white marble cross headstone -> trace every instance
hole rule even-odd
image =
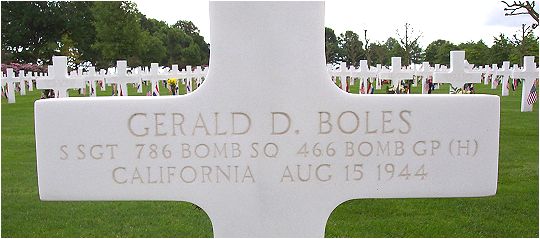
[[[85,87],[85,81],[81,78],[72,78],[68,77],[67,70],[67,57],[63,56],[53,56],[52,60],[53,64],[49,69],[48,73],[48,77],[42,79],[36,82],[36,89],[53,89],[55,92],[55,97],[60,98],[69,97],[67,90],[70,89],[77,89]]]
[[[19,81],[17,77],[16,78],[13,69],[14,68],[7,68],[6,71],[6,76],[4,77],[2,77],[2,86],[6,85],[6,89],[5,89],[7,93],[7,97],[8,103],[15,103],[15,82],[19,82]]]
[[[97,87],[96,89],[97,82],[98,82],[104,78],[95,72],[95,67],[92,67],[94,66],[88,68],[88,72],[86,76],[85,77],[85,81],[89,82],[90,94],[91,97],[96,97],[97,95]]]
[[[484,73],[484,85],[488,85],[492,77],[492,70],[490,66],[489,65],[485,65],[483,69]]]
[[[418,81],[417,77],[419,72],[418,71],[416,64],[412,63],[409,67],[409,70],[412,74],[413,72],[413,78],[412,87],[416,87],[417,85],[417,81]]]
[[[178,65],[174,64],[176,65],[172,65],[171,71],[169,73],[171,78],[177,79],[176,80],[176,84],[175,89],[171,89],[174,90],[176,95],[180,94],[179,93],[179,85],[183,76],[181,71],[179,71]]]
[[[433,72],[433,82],[438,83],[450,83],[452,87],[456,87],[463,88],[464,84],[469,83],[481,83],[481,73],[475,72],[470,71],[465,68],[464,59],[465,61],[465,51],[450,51],[450,70],[446,72]]]
[[[419,70],[417,74],[421,77],[422,94],[428,94],[429,92],[430,84],[429,86],[428,79],[433,75],[433,71],[431,69],[429,62],[422,62],[422,66],[421,70]]]
[[[108,75],[107,77],[107,81],[108,85],[113,83],[117,85],[117,92],[118,90],[117,96],[128,96],[128,90],[127,83],[138,83],[140,79],[138,75],[128,74],[127,69],[127,61],[123,60],[118,60],[117,63],[116,70],[115,74]]]
[[[360,79],[359,90],[362,85],[362,83],[367,90],[367,85],[372,83],[369,80],[369,78],[373,78],[377,77],[377,72],[370,69],[368,65],[367,60],[360,60],[359,69],[353,72],[353,77],[356,77]],[[367,94],[370,92],[363,92]]]
[[[167,80],[168,76],[168,74],[160,74],[159,69],[159,64],[157,63],[151,63],[150,70],[148,74],[144,76],[146,80],[151,82],[152,94],[152,96],[160,96],[159,86],[159,82],[165,80]]]
[[[28,79],[25,74],[24,70],[19,70],[19,74],[17,78],[20,81],[18,81],[20,89],[20,95],[22,96],[26,95],[26,82]]]
[[[340,65],[339,69],[336,73],[337,76],[339,77],[341,88],[343,91],[348,92],[349,89],[348,84],[347,77],[351,75],[351,74],[347,67],[345,62],[341,62]]]
[[[392,57],[391,59],[392,65],[392,69],[388,72],[383,72],[379,73],[379,78],[384,79],[390,80],[392,81],[392,85],[398,87],[401,85],[401,81],[404,80],[413,79],[413,74],[411,71],[407,70],[403,70],[401,66],[401,57]],[[399,91],[399,89],[396,90]]]
[[[201,66],[196,66],[194,73],[196,80],[197,90],[200,87],[203,82],[204,74],[202,69]]]
[[[499,75],[498,72],[499,70],[497,64],[492,64],[492,68],[491,66],[492,71],[492,75],[491,79],[492,79],[491,85],[491,89],[494,90],[498,87],[499,83],[498,76]]]
[[[382,86],[382,79],[381,79],[378,77],[380,72],[383,70],[382,64],[377,64],[375,70],[377,74],[376,81],[376,88],[374,89],[380,90]]]
[[[29,83],[28,89],[31,93],[33,91],[34,85],[33,83],[35,79],[37,74],[39,73],[35,72],[37,73],[32,72],[28,72],[26,75],[26,77]]]
[[[422,97],[413,97],[345,94],[332,83],[325,71],[324,2],[210,2],[211,69],[205,83],[194,93],[179,97],[116,97],[38,100],[35,105],[36,141],[39,193],[41,200],[147,200],[188,201],[196,204],[210,216],[215,237],[323,237],[328,216],[340,203],[356,198],[380,198],[473,197],[494,195],[497,187],[497,167],[499,147],[499,97],[490,95]],[[78,150],[85,152],[84,158]]]
[[[518,79],[523,79],[522,90],[521,108],[521,112],[529,112],[533,110],[532,98],[529,97],[533,97],[538,98],[538,89],[533,89],[537,92],[532,95],[532,88],[539,76],[539,71],[534,61],[535,57],[533,56],[524,56],[523,61],[523,70],[514,71],[511,78]],[[536,102],[537,100],[533,101]]]
[[[510,62],[508,61],[504,61],[501,68],[497,71],[497,76],[501,76],[502,86],[502,90],[501,95],[504,96],[508,96],[509,94],[509,79],[512,74],[511,70],[510,69]]]
[[[98,82],[100,86],[100,90],[103,91],[107,90],[106,89],[106,84],[107,70],[103,69],[100,69],[99,74],[97,74],[101,77],[99,81]]]
[[[185,70],[186,70],[184,82],[185,86],[186,94],[188,94],[192,92],[193,91],[192,82],[193,77],[194,79],[194,74],[191,66],[189,65],[187,65]]]

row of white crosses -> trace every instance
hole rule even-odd
[[[355,83],[354,79],[360,79],[360,84],[366,86],[371,83],[369,79],[376,79],[376,89],[381,89],[381,79],[391,80],[393,85],[398,85],[401,80],[409,79],[413,79],[413,71],[401,69],[401,57],[392,57],[392,69],[389,70],[382,67],[379,63],[376,68],[369,67],[366,60],[361,60],[359,68],[357,69],[353,66],[347,68],[346,63],[342,62],[340,65],[339,70],[333,70],[330,65],[327,66],[330,74],[335,83],[338,77],[341,84],[341,89],[344,91],[349,92],[349,85],[354,85]],[[347,80],[349,77],[350,81]]]
[[[434,79],[433,83],[449,83],[454,87],[463,87],[464,84],[471,83],[481,83],[482,79],[482,74],[484,74],[484,84],[489,84],[489,78],[493,78],[491,88],[495,90],[501,82],[496,77],[500,77],[502,81],[502,96],[508,96],[508,79],[515,72],[521,72],[516,64],[511,70],[509,61],[504,61],[500,70],[495,63],[491,67],[487,65],[484,67],[474,68],[474,64],[469,64],[465,59],[465,51],[452,51],[450,56],[451,66],[449,70],[443,65],[435,64],[434,68],[430,67],[428,62],[423,62],[421,67],[418,71],[414,66],[408,69],[401,69],[401,59],[398,57],[392,57],[392,65],[391,70],[379,67],[370,69],[365,60],[360,60],[360,66],[357,70],[353,67],[347,69],[345,63],[341,63],[339,70],[333,71],[329,65],[328,70],[335,81],[338,77],[342,83],[341,87],[344,91],[348,91],[348,84],[354,84],[354,79],[358,78],[364,81],[372,77],[377,77],[377,89],[380,89],[380,79],[386,79],[391,81],[393,86],[399,86],[401,80],[413,79],[415,75],[422,78],[422,94],[427,94],[429,90],[427,80],[434,75],[438,75]],[[526,99],[534,80],[529,80],[523,88],[524,92],[522,97]],[[526,57],[524,61],[529,61],[529,69],[534,69],[538,70],[534,65],[534,57]],[[523,102],[521,108],[527,108]],[[347,76],[352,80],[347,82]]]
[[[524,79],[521,111],[532,111],[532,104],[527,104],[527,99],[533,83],[538,76],[538,70],[534,62],[534,57],[524,57],[524,66],[522,71],[516,64],[511,70],[508,61],[502,63],[502,69],[497,69],[497,64],[480,68],[473,69],[473,65],[465,61],[465,51],[452,51],[450,55],[450,70],[436,63],[434,68],[430,67],[428,62],[423,62],[422,67],[418,70],[414,67],[402,70],[400,57],[392,57],[392,65],[390,70],[379,64],[375,67],[369,67],[366,60],[361,60],[358,70],[352,66],[348,70],[345,63],[341,63],[339,71],[330,71],[334,79],[339,78],[342,83],[341,86],[344,91],[348,91],[349,84],[354,84],[354,79],[358,78],[366,86],[370,83],[369,79],[376,79],[376,88],[380,89],[382,79],[390,80],[397,88],[402,80],[414,79],[414,75],[422,77],[422,94],[427,94],[429,89],[426,80],[433,76],[433,83],[448,83],[455,87],[461,87],[467,83],[481,83],[481,73],[485,74],[485,79],[492,74],[492,88],[495,84],[496,77],[502,76],[502,96],[508,96],[508,78]],[[138,93],[142,92],[141,85],[143,79],[152,82],[152,95],[160,96],[158,82],[170,78],[175,78],[182,81],[186,88],[186,93],[191,93],[193,89],[192,81],[194,78],[198,88],[200,86],[208,68],[204,70],[198,65],[193,72],[191,65],[179,72],[178,65],[173,65],[171,70],[159,73],[159,64],[152,63],[149,72],[140,69],[128,74],[126,61],[117,61],[117,66],[106,74],[104,69],[97,74],[94,67],[88,68],[88,72],[83,74],[82,69],[69,75],[67,71],[67,58],[63,56],[53,56],[53,65],[49,67],[49,75],[41,75],[25,74],[21,70],[18,77],[14,76],[13,69],[7,68],[7,76],[2,78],[2,86],[6,85],[8,103],[15,103],[14,83],[20,83],[24,87],[26,81],[36,80],[36,89],[53,89],[57,98],[68,97],[67,89],[86,89],[86,84],[90,85],[90,96],[96,97],[96,83],[100,82],[104,91],[105,84],[117,84],[118,96],[128,96],[127,83],[138,84]],[[21,88],[21,95],[25,95],[25,87]],[[33,84],[30,84],[29,90],[33,90]],[[486,85],[488,80],[483,80]],[[351,79],[348,83],[347,78]]]
[[[431,78],[434,72],[446,72],[447,70],[446,66],[441,66],[435,63],[435,67],[430,67],[428,62],[424,62],[419,69],[414,66],[404,69],[401,66],[401,57],[392,57],[392,64],[390,69],[381,66],[381,64],[377,64],[377,67],[369,67],[366,60],[361,60],[360,65],[358,69],[352,68],[346,69],[345,63],[341,63],[340,70],[332,70],[330,65],[327,66],[330,74],[333,77],[334,83],[338,77],[342,83],[348,76],[352,80],[347,84],[341,84],[341,88],[345,91],[348,91],[348,84],[354,85],[354,79],[357,78],[361,79],[364,84],[368,78],[376,79],[376,89],[381,89],[381,80],[390,80],[395,88],[399,87],[402,80],[412,80],[416,81],[417,77],[422,77],[422,94],[427,94],[429,89],[427,85],[427,79]],[[415,86],[414,82],[412,86]]]
[[[41,76],[41,73],[27,72],[26,75],[24,70],[20,70],[18,76],[16,76],[12,68],[6,68],[6,75],[2,77],[2,87],[5,91],[8,99],[8,103],[15,103],[15,83],[19,83],[20,88],[19,95],[26,95],[26,85],[28,81],[28,90],[33,91],[34,86],[32,81]]]
[[[105,84],[115,84],[117,87],[117,96],[128,96],[127,83],[138,84],[138,92],[142,94],[142,89],[141,85],[143,80],[152,82],[152,95],[159,96],[159,81],[165,80],[169,78],[177,78],[185,82],[186,86],[186,92],[189,93],[193,92],[192,80],[195,79],[197,87],[201,85],[207,73],[208,67],[204,71],[201,66],[197,66],[193,72],[190,65],[179,73],[177,65],[173,65],[173,70],[164,72],[160,72],[158,63],[152,63],[149,72],[144,71],[139,68],[131,73],[128,72],[127,61],[123,60],[117,61],[117,66],[106,71],[103,68],[98,74],[94,67],[89,67],[85,74],[81,68],[68,74],[67,57],[63,56],[53,56],[53,65],[47,67],[49,74],[32,78],[31,75],[24,76],[24,71],[20,72],[16,78],[12,68],[7,68],[7,75],[2,78],[2,86],[6,85],[8,103],[15,103],[15,98],[14,83],[19,83],[23,86],[25,85],[24,81],[36,80],[36,89],[49,89],[54,90],[56,98],[60,98],[69,97],[67,90],[72,89],[81,89],[86,90],[87,84],[89,85],[91,98],[97,96],[96,91],[96,85],[99,81],[101,85],[101,90],[105,90]],[[25,95],[25,87],[21,87],[21,95]],[[31,84],[29,90],[33,90],[33,85]]]

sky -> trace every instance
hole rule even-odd
[[[533,19],[529,15],[511,16],[504,16],[504,4],[496,0],[408,0],[404,1],[392,0],[362,0],[358,1],[344,0],[327,0],[325,4],[325,26],[334,29],[336,36],[350,29],[358,34],[364,39],[364,29],[367,29],[367,36],[370,42],[383,42],[389,37],[397,38],[397,31],[404,32],[404,25],[407,21],[413,29],[415,34],[421,34],[419,41],[421,47],[425,48],[431,42],[440,39],[448,40],[456,44],[464,42],[482,40],[490,47],[493,43],[493,38],[501,33],[510,36],[519,32],[523,23],[532,23]],[[199,28],[202,36],[209,42],[209,6],[208,1],[200,0],[135,0],[139,10],[148,17],[164,21],[171,25],[178,20],[190,20]],[[538,36],[539,26],[535,32]]]

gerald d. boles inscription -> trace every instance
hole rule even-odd
[[[433,157],[446,156],[455,160],[474,160],[480,146],[476,137],[442,138],[414,138],[404,141],[399,139],[408,134],[416,128],[410,123],[415,114],[409,110],[393,111],[389,110],[380,112],[348,111],[332,113],[328,111],[316,112],[311,119],[305,120],[318,122],[317,128],[307,130],[315,133],[313,140],[298,142],[291,141],[283,142],[288,134],[297,135],[301,134],[300,129],[293,130],[293,116],[286,112],[268,112],[266,121],[270,125],[262,125],[254,121],[248,112],[214,112],[209,114],[197,113],[190,118],[184,113],[147,113],[139,112],[131,114],[125,121],[126,133],[138,143],[131,145],[114,142],[95,144],[79,144],[72,142],[60,145],[57,154],[58,160],[63,161],[71,160],[75,161],[88,160],[97,162],[104,160],[123,162],[119,159],[133,159],[124,165],[118,165],[110,170],[110,177],[113,183],[121,184],[220,183],[255,183],[257,178],[250,166],[250,161],[261,160],[285,160],[289,158],[305,159],[297,163],[287,164],[274,174],[280,183],[300,183],[312,181],[326,182],[334,180],[341,181],[360,181],[366,177],[373,177],[378,181],[401,180],[427,180],[438,175],[429,175],[429,163]],[[256,141],[244,143],[227,140],[232,136],[249,136],[253,127],[265,129],[261,126],[268,126],[267,135],[274,136],[272,141],[264,142]],[[170,161],[185,161],[191,159],[201,160],[216,159],[229,162],[222,164],[183,165],[179,167],[166,165]],[[325,136],[333,133],[338,134],[363,136],[358,140],[343,140],[329,141]],[[175,138],[177,142],[160,144],[152,141],[164,137]],[[333,162],[337,159],[344,159],[349,162],[341,169],[336,168]],[[205,140],[199,142],[183,142],[185,138],[198,136]],[[163,166],[144,166],[145,161],[161,162]],[[366,161],[377,161],[374,168],[363,168]],[[293,145],[292,150],[287,152],[282,150],[284,143]],[[128,155],[120,155],[120,147],[127,147]],[[133,162],[142,164],[135,167]],[[378,138],[370,140],[370,135]]]
[[[208,77],[198,90],[188,95],[172,97],[115,97],[56,99],[40,100],[35,103],[36,145],[40,199],[45,200],[158,200],[187,201],[197,204],[210,216],[215,237],[323,237],[328,216],[340,203],[357,198],[464,197],[488,196],[496,193],[499,127],[499,100],[498,96],[418,95],[350,95],[335,87],[326,72],[324,54],[324,2],[210,2],[212,47]]]

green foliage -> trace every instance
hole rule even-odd
[[[408,65],[408,62],[406,62],[406,52],[399,42],[399,41],[394,38],[390,37],[391,38],[388,38],[384,45],[386,48],[388,52],[387,56],[384,62],[384,65],[390,65],[391,63],[391,57],[401,57],[401,64],[404,65]]]
[[[334,32],[334,30],[328,27],[325,27],[325,51],[326,61],[329,63],[334,64],[338,62],[340,57],[340,53],[339,52],[340,50],[338,40]]]
[[[514,47],[510,57],[511,62],[521,64],[523,63],[523,56],[535,56],[535,59],[538,59],[539,55],[539,38],[535,36],[532,32],[529,32],[529,33],[525,35],[523,39],[516,39],[513,43],[515,47]]]
[[[339,46],[342,50],[343,55],[343,59],[349,66],[351,65],[358,66],[361,59],[365,59],[366,55],[365,56],[365,51],[363,48],[363,43],[359,39],[359,35],[351,31],[347,31],[343,34],[340,34],[338,41],[339,41]]]
[[[149,32],[145,31],[142,34],[142,45],[145,46],[141,49],[142,51],[140,56],[142,65],[149,65],[155,62],[163,64],[166,62],[167,50],[162,41],[158,36],[152,35]]]
[[[9,60],[13,60],[22,63],[30,63],[41,62],[48,63],[58,47],[57,43],[61,38],[65,30],[65,22],[55,2],[19,1],[16,2],[10,1],[1,3],[1,45],[3,54],[9,54]],[[8,63],[3,59],[2,63]]]
[[[501,33],[498,37],[494,37],[494,43],[492,47],[490,49],[490,54],[489,52],[490,57],[489,61],[494,62],[500,64],[504,61],[510,61],[510,57],[512,53],[514,47],[510,40],[505,35]],[[513,63],[519,63],[517,62],[510,62]]]
[[[427,46],[425,50],[424,57],[425,61],[427,61],[433,64],[444,64],[448,65],[450,61],[449,59],[450,57],[450,51],[457,50],[459,50],[457,46],[448,41],[439,39],[431,43]]]
[[[498,62],[494,62],[492,58],[491,60],[490,53],[491,53],[489,47],[481,40],[477,42],[473,42],[471,41],[466,43],[458,44],[457,48],[466,52],[466,59],[467,59],[469,63],[479,66],[490,65],[493,63],[498,63],[502,64],[502,61]]]
[[[64,34],[67,34],[69,38],[73,40],[73,48],[77,50],[78,56],[71,61],[73,64],[77,65],[85,61],[96,62],[99,58],[99,52],[91,46],[96,41],[96,32],[93,25],[94,19],[91,9],[95,2],[87,1],[74,1],[72,2],[58,2],[57,4],[63,19],[65,19],[65,30]]]
[[[130,66],[140,65],[142,63],[140,57],[143,45],[143,33],[136,10],[136,5],[130,2],[120,2],[95,2],[92,11],[95,17],[96,41],[92,46],[100,52],[103,60],[98,66],[110,66],[114,65],[116,60],[127,59]]]
[[[389,65],[390,60],[389,53],[385,45],[383,45],[379,43],[371,43],[368,48],[369,53],[371,58],[369,64],[370,66],[374,66],[377,64],[383,64],[388,62]]]
[[[194,58],[192,59],[188,57],[190,62],[201,62],[196,65],[202,64],[206,64],[208,63],[210,51],[209,46],[204,40],[204,39],[200,34],[199,30],[191,21],[179,20],[171,27],[179,29],[192,39],[192,40],[198,47],[192,46],[188,46],[191,48],[185,51],[190,53]],[[193,63],[189,63],[185,62],[189,65],[194,65]]]
[[[88,62],[95,64],[99,67],[107,67],[115,64],[116,60],[127,59],[129,65],[133,66],[155,62],[162,64],[178,64],[183,66],[189,63],[208,64],[209,54],[209,46],[199,32],[198,28],[191,21],[179,21],[173,26],[169,26],[165,22],[149,18],[139,12],[135,4],[131,2],[103,2],[76,1],[72,2],[5,2],[1,3],[2,15],[2,62],[41,63],[49,64],[53,54],[63,54],[68,56],[70,66],[75,66]]]

